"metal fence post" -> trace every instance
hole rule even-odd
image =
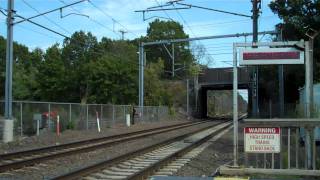
[[[124,121],[126,124],[126,106],[123,106],[123,111],[124,117]]]
[[[309,129],[307,128],[305,128],[305,141],[306,155],[307,159],[306,157],[307,163],[307,169],[311,169],[312,167],[312,154],[311,150],[312,152],[311,141],[311,134]]]
[[[284,130],[284,128],[281,128],[281,132],[283,132],[283,134],[280,134],[280,149],[282,149],[283,145],[284,140],[283,142]],[[280,150],[279,155],[280,162],[279,165],[280,169],[284,168],[283,167],[283,154]]]
[[[291,147],[290,149],[291,145],[289,144],[291,144],[290,140],[291,136],[291,130],[292,129],[288,128],[288,151],[287,149],[288,153],[288,163],[287,161],[288,165],[288,169],[292,168],[291,167],[291,162],[290,157],[291,159],[291,152],[290,154]]]
[[[72,114],[71,116],[72,108],[70,103],[69,105],[69,122],[73,121],[72,120]]]
[[[49,111],[48,116],[48,127],[50,132],[51,128],[51,105],[49,102],[48,107],[48,113]]]
[[[20,136],[23,136],[23,106],[21,101],[20,104]]]
[[[267,159],[266,155],[268,154],[264,153],[263,155],[264,163],[264,168],[265,170],[267,166],[267,162],[266,164],[267,161],[266,159]]]
[[[272,156],[271,169],[274,169],[274,153],[271,154]]]
[[[112,107],[112,121],[114,123],[112,123],[114,127],[115,123],[115,108],[113,104]]]
[[[300,138],[299,132],[299,128],[296,128],[295,143],[295,148],[296,148],[295,152],[295,156],[296,166],[297,170],[299,167],[299,136]]]
[[[100,108],[100,120],[101,124],[103,122],[102,118],[103,110],[103,105],[101,103]],[[102,126],[103,124],[100,125]]]
[[[312,132],[312,154],[313,152],[312,157],[312,162],[313,170],[316,170],[316,159],[317,161],[316,154],[316,144],[315,129],[316,128],[315,126]]]
[[[144,119],[144,108],[145,107],[141,106],[141,120],[143,123]]]
[[[87,131],[89,128],[89,124],[88,120],[89,122],[89,116],[88,118],[89,114],[88,110],[89,112],[88,107],[89,109],[88,104],[86,104],[86,127]]]

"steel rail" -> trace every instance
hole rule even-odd
[[[90,174],[95,173],[119,163],[132,158],[139,155],[144,154],[151,151],[169,144],[178,141],[182,140],[190,136],[200,132],[211,128],[220,124],[225,123],[225,121],[220,123],[208,126],[208,127],[201,128],[195,131],[186,133],[177,137],[172,138],[168,140],[165,140],[159,143],[154,144],[128,153],[121,155],[105,161],[100,162],[90,166],[76,170],[66,174],[52,178],[53,179],[57,180],[72,179],[78,179],[84,176],[86,176]],[[154,167],[158,167],[158,163],[163,163],[169,159],[165,158],[165,159],[158,162],[149,167],[148,167],[137,173],[129,177],[128,179],[140,179],[150,172],[154,170]],[[188,146],[179,152],[173,154],[172,157],[173,157],[184,152],[186,152],[192,148],[195,147],[211,137],[215,134],[228,127],[232,125],[230,121],[230,124],[220,129],[206,137],[203,141],[199,142],[197,141]]]
[[[70,148],[73,147],[90,143],[95,143],[112,139],[119,138],[126,136],[130,136],[143,133],[150,132],[163,129],[178,127],[195,123],[196,122],[188,122],[186,123],[181,123],[168,126],[154,128],[126,133],[124,133],[108,136],[96,138],[85,140],[77,141],[58,145],[48,146],[40,148],[33,149],[21,151],[14,152],[10,153],[0,154],[0,159],[3,160],[15,158],[22,156],[39,153],[41,153],[53,150],[58,150],[66,148]]]
[[[137,173],[134,174],[129,177],[128,179],[132,180],[139,179],[139,180],[144,179],[153,174],[154,172],[170,162],[176,159],[181,157],[192,150],[193,149],[208,141],[209,140],[215,135],[233,125],[232,124],[230,121],[230,124],[220,129],[201,139],[191,143],[186,147],[176,152],[157,162],[148,167],[145,168]]]
[[[120,143],[145,137],[162,133],[192,126],[197,125],[208,122],[207,120],[202,122],[184,123],[180,126],[176,125],[169,126],[169,128],[163,129],[164,127],[155,128],[146,130],[138,131],[130,133],[104,137],[105,139],[101,138],[97,138],[96,142],[92,143],[91,140],[80,141],[78,142],[60,145],[25,151],[17,152],[15,156],[15,153],[8,154],[8,159],[5,154],[0,157],[2,161],[11,161],[13,162],[5,163],[0,165],[0,172],[9,171],[7,170],[17,169],[21,168],[25,166],[31,165],[48,160],[69,155],[91,151],[101,148]],[[44,154],[39,156],[29,158],[30,156],[35,155],[39,155],[40,152]],[[15,161],[17,158],[20,160]]]

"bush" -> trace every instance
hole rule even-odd
[[[67,124],[66,129],[74,130],[75,128],[75,121],[71,120],[73,121],[69,121]]]
[[[175,114],[175,108],[172,106],[170,106],[169,109],[169,115],[174,116],[175,116],[176,112]]]

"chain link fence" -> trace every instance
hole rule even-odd
[[[22,101],[14,101],[12,108],[14,120],[14,132],[15,136],[26,136],[35,135],[37,130],[37,125],[41,129],[43,129],[54,132],[57,126],[57,118],[59,118],[61,132],[67,129],[82,130],[98,129],[97,119],[98,117],[101,129],[117,126],[126,125],[127,121],[126,118],[129,114],[132,123],[138,124],[136,123],[158,122],[169,118],[169,111],[167,107],[163,106],[145,106],[143,107],[127,105],[97,104],[62,103],[50,102]],[[0,113],[4,115],[4,102],[0,101]],[[1,133],[3,129],[0,127]]]

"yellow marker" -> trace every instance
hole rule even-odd
[[[212,180],[249,180],[249,178],[237,177],[216,177]]]

